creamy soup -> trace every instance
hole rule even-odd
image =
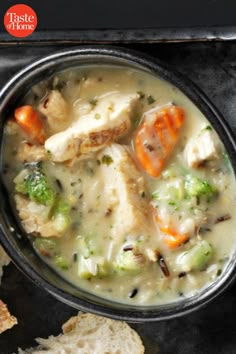
[[[81,288],[105,298],[124,303],[146,305],[167,303],[193,296],[220,276],[235,247],[236,212],[234,207],[236,198],[235,177],[226,151],[217,134],[204,116],[186,96],[169,83],[151,74],[130,68],[100,65],[76,68],[59,73],[33,87],[29,92],[6,124],[4,141],[5,181],[14,202],[23,227],[28,234],[36,252],[66,280]]]

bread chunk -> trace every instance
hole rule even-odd
[[[36,354],[144,354],[144,347],[138,334],[126,323],[91,314],[78,314],[80,315],[70,318],[62,327],[63,333],[56,337],[51,336],[47,339],[38,338],[39,348],[24,351],[20,350],[18,354],[25,354],[29,353]]]
[[[8,329],[12,328],[14,325],[18,323],[16,318],[10,314],[8,310],[6,305],[0,300],[0,334]]]

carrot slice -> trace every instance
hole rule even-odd
[[[176,232],[177,231],[173,229],[171,225],[163,225],[163,223],[159,216],[160,215],[155,215],[154,218],[155,222],[157,223],[160,230],[160,231],[164,233],[164,237],[163,240],[166,245],[170,248],[173,249],[178,247],[182,244],[189,238],[187,234],[180,234]]]
[[[155,168],[155,163],[154,165],[147,151],[149,149],[151,149],[151,145],[150,147],[146,147],[146,149],[143,148],[143,143],[141,135],[139,135],[136,137],[135,144],[135,148],[137,156],[141,159],[143,164],[145,164],[145,169],[147,173],[155,177],[159,176],[158,175],[157,172],[157,168]],[[160,158],[157,162],[159,163],[160,169],[164,163],[165,162],[161,159]]]
[[[43,144],[45,140],[45,135],[44,130],[43,123],[38,114],[30,105],[26,105],[18,108],[14,111],[15,118],[20,127],[34,140],[39,143]]]
[[[135,151],[138,160],[143,169],[150,175],[157,178],[159,176],[179,137],[181,127],[184,121],[184,112],[181,107],[170,104],[163,107],[159,107],[146,113],[143,122],[140,126],[134,140]]]

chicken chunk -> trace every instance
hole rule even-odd
[[[107,201],[107,206],[112,212],[112,221],[113,227],[111,231],[116,242],[122,242],[124,238],[130,235],[138,236],[148,233],[149,225],[149,212],[148,199],[145,193],[146,188],[144,178],[140,173],[126,148],[117,144],[112,144],[111,146],[107,147],[100,152],[98,156],[99,160],[103,161],[105,156],[110,162],[109,164],[101,163],[100,168],[100,177],[104,184],[103,195],[104,201]]]
[[[58,237],[64,236],[55,220],[49,220],[50,207],[40,204],[38,204],[19,194],[15,194],[16,207],[17,209],[24,228],[27,233],[39,233],[43,237],[49,237],[53,236]]]
[[[58,90],[52,90],[40,104],[38,108],[38,109],[41,113],[47,117],[47,121],[51,131],[54,134],[64,129],[69,126],[70,120],[70,111],[68,103],[65,100],[61,94]]]
[[[92,151],[96,151],[108,145],[118,137],[124,135],[130,127],[131,121],[131,114],[138,100],[139,96],[138,94],[126,94],[124,95],[115,93],[101,99],[90,113],[82,116],[67,129],[66,130],[52,136],[46,140],[45,145],[46,150],[50,152],[52,160],[60,162],[63,161],[70,160],[79,155],[88,153]]]
[[[7,123],[5,129],[7,135],[11,136],[16,135],[18,134],[20,130],[19,125],[14,121],[16,120],[10,119]]]
[[[189,167],[191,167],[195,168],[199,166],[206,161],[212,160],[218,158],[219,149],[219,145],[217,141],[217,139],[213,131],[207,129],[203,129],[197,137],[190,140],[186,147],[184,151],[184,155],[187,163]]]
[[[45,152],[44,146],[40,145],[32,145],[26,142],[23,142],[19,147],[16,157],[17,159],[18,160],[22,162],[30,162],[32,161],[37,162],[45,160],[47,157],[46,150]]]

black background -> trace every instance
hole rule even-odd
[[[231,26],[236,24],[236,0],[161,0],[94,0],[24,0],[26,1],[1,0],[0,11],[0,31],[4,31],[3,22],[3,18],[6,11],[9,7],[18,3],[30,4],[36,12],[38,17],[38,30],[75,29],[100,29],[109,28],[120,29],[180,27],[197,26]]]

